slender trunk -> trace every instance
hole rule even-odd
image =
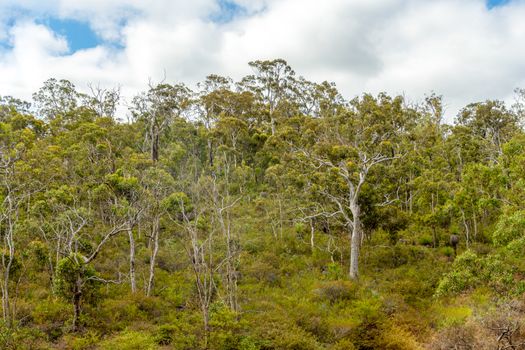
[[[232,311],[236,312],[238,311],[237,292],[237,274],[236,263],[237,249],[232,245],[234,244],[231,239],[229,226],[228,229],[228,239],[227,246],[228,244],[227,278],[227,283],[228,293],[229,305]]]
[[[72,330],[75,332],[79,330],[80,319],[81,309],[81,302],[82,292],[81,287],[82,281],[78,278],[75,284],[73,297],[74,317],[73,316]]]
[[[208,139],[207,145],[208,144],[209,162],[210,167],[213,167],[214,160],[213,155],[213,150],[212,143],[211,139]]]
[[[207,306],[206,305],[202,305],[203,322],[204,330],[204,349],[208,349],[208,341],[210,328],[209,327],[209,311]]]
[[[9,326],[10,324],[10,313],[9,292],[9,287],[8,283],[9,279],[9,271],[6,267],[6,269],[4,272],[4,276],[2,288],[2,298],[3,318],[5,323]]]
[[[281,199],[278,200],[279,206],[279,226],[281,240],[283,237],[283,221],[282,204]]]
[[[131,288],[131,292],[134,293],[136,292],[136,287],[135,266],[135,243],[132,229],[128,229],[129,242],[130,246],[129,258],[130,260],[130,272],[129,270]]]
[[[463,209],[461,209],[462,216],[462,220],[465,228],[466,240],[466,248],[469,249],[470,239],[470,233],[469,226],[466,220],[465,214]]]
[[[228,305],[232,311],[236,312],[238,311],[237,292],[237,269],[238,247],[232,234],[230,215],[228,208],[225,212],[222,210],[218,210],[218,219],[225,239],[226,247],[226,288]]]
[[[474,232],[474,240],[477,240],[478,231],[476,215],[474,213],[473,216]]]
[[[270,102],[269,119],[270,117],[271,129],[272,136],[275,135],[276,129],[276,122],[273,115],[273,109]]]
[[[360,209],[358,203],[353,203],[349,206],[352,213],[351,234],[350,264],[350,268],[349,275],[352,280],[357,280],[359,276],[358,266],[360,250],[361,243],[362,229],[362,225],[360,219]]]
[[[152,137],[151,152],[151,156],[153,161],[156,162],[158,161],[159,155],[158,156],[159,148],[159,136],[158,132],[154,131],[151,136]]]
[[[153,241],[150,259],[149,276],[148,283],[146,291],[146,296],[150,296],[153,288],[154,282],[155,271],[156,259],[158,253],[159,247],[159,223],[160,217],[156,216],[153,223],[152,241]]]
[[[2,262],[4,270],[3,276],[2,295],[3,318],[9,328],[12,324],[11,312],[15,313],[11,309],[9,290],[9,286],[10,274],[14,258],[15,249],[14,244],[13,235],[14,229],[14,225],[11,217],[8,217],[7,222],[7,230],[5,234],[5,246],[7,246],[8,255],[7,262],[5,254],[2,254]],[[10,210],[12,208],[11,203],[10,197],[8,197],[8,202]]]
[[[311,251],[313,255],[315,248],[315,241],[314,243],[315,235],[315,229],[313,221],[313,219],[310,219],[310,239]]]

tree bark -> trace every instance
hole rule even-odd
[[[360,219],[360,209],[358,203],[352,203],[350,206],[350,210],[352,213],[351,238],[350,261],[350,272],[349,270],[350,279],[357,280],[359,276],[359,266],[358,268],[360,249],[362,233],[362,225]]]
[[[310,224],[310,241],[312,255],[315,251],[315,228],[314,224],[313,219],[311,219],[309,220]]]
[[[136,292],[136,287],[135,266],[135,243],[132,229],[128,229],[129,242],[130,246],[130,270],[129,274],[130,276],[131,292],[134,293]]]
[[[159,155],[158,157],[159,147],[159,135],[156,133],[155,132],[152,136],[151,155],[153,161],[156,162],[158,161]]]
[[[156,216],[153,223],[152,238],[153,243],[151,253],[150,259],[149,276],[148,283],[146,291],[146,296],[150,296],[153,289],[155,273],[156,258],[158,253],[159,247],[159,223],[160,217]]]

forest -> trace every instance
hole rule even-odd
[[[368,350],[525,349],[525,90],[516,89],[514,104],[493,100],[469,103],[456,115],[449,115],[443,97],[430,92],[423,101],[413,102],[402,96],[363,94],[351,99],[344,98],[332,82],[311,82],[295,73],[284,59],[249,62],[251,74],[238,81],[212,74],[193,89],[183,83],[150,82],[147,90],[124,102],[119,88],[109,89],[89,84],[89,93],[80,93],[70,80],[48,79],[29,102],[9,96],[0,97],[0,287],[2,302],[0,349],[195,349],[232,350],[309,349]]]

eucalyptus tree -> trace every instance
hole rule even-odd
[[[148,91],[133,98],[131,112],[135,119],[143,122],[146,128],[146,142],[149,146],[150,150],[151,159],[155,162],[159,160],[160,145],[160,139],[163,133],[168,129],[175,119],[181,115],[189,106],[191,94],[190,90],[182,84],[171,85],[164,83],[149,87]]]
[[[57,118],[64,118],[79,106],[80,95],[73,83],[64,79],[59,80],[52,78],[45,81],[40,89],[33,94],[34,107],[36,108],[37,115],[47,120],[51,121]]]
[[[249,62],[249,65],[253,70],[255,74],[244,77],[238,86],[251,92],[258,97],[267,110],[268,119],[270,124],[271,134],[274,135],[276,131],[278,115],[277,115],[279,107],[283,106],[290,97],[292,92],[291,87],[295,73],[285,60],[281,59],[259,61]]]
[[[208,194],[206,189],[210,184],[210,178],[201,177],[187,189],[189,195],[183,192],[174,192],[162,202],[172,222],[178,227],[178,236],[185,250],[193,272],[198,304],[202,315],[205,348],[207,344],[210,330],[210,308],[217,291],[216,279],[216,270],[219,262],[216,251],[216,230],[207,201]]]
[[[126,223],[126,229],[128,234],[129,244],[129,273],[131,292],[133,293],[137,292],[136,272],[136,245],[135,236],[133,230],[135,226],[139,223],[146,205],[143,199],[144,195],[144,191],[137,177],[126,174],[122,169],[118,169],[115,173],[106,176],[106,180],[104,184],[111,194],[107,199],[109,200],[109,210],[117,216],[122,218],[121,220]],[[96,190],[103,196],[105,191],[104,187],[100,187]]]
[[[175,181],[171,175],[165,170],[159,167],[151,167],[144,171],[140,179],[141,185],[144,189],[145,213],[145,219],[150,222],[149,246],[150,250],[149,267],[149,273],[145,290],[148,296],[152,294],[154,286],[156,262],[158,253],[160,248],[161,220],[166,214],[166,209],[163,205],[163,201],[172,193],[175,187]]]
[[[31,103],[11,96],[0,96],[0,121],[4,121],[14,114],[24,115],[28,115],[30,113]]]
[[[89,94],[82,94],[81,99],[82,105],[89,109],[93,110],[98,117],[102,117],[115,118],[115,114],[117,110],[119,103],[121,95],[120,87],[110,88],[103,88],[98,85],[88,84],[89,90]]]
[[[29,202],[30,196],[35,190],[31,185],[29,173],[25,157],[27,153],[33,146],[35,139],[35,134],[27,128],[17,129],[10,124],[0,122],[0,234],[2,238],[0,255],[1,263],[0,267],[1,277],[0,287],[2,296],[2,316],[7,325],[11,326],[16,313],[15,307],[11,302],[11,278],[19,257],[17,253],[17,244],[21,241],[19,236],[23,206]]]
[[[518,115],[508,110],[503,102],[489,100],[484,102],[469,104],[458,114],[456,121],[456,125],[466,127],[470,135],[481,144],[484,159],[479,160],[492,163],[498,163],[498,158],[502,153],[502,145],[510,140],[516,133],[519,129],[520,120]]]
[[[402,156],[400,145],[401,139],[406,132],[410,113],[405,107],[402,96],[393,98],[381,93],[377,98],[370,95],[365,95],[361,98],[356,98],[350,101],[348,109],[336,115],[330,115],[319,120],[320,125],[310,147],[297,147],[295,151],[301,162],[310,164],[311,170],[318,184],[316,190],[335,205],[335,213],[342,216],[349,230],[350,244],[350,262],[349,277],[356,280],[360,274],[358,267],[361,243],[363,236],[361,196],[365,184],[369,179],[370,172],[380,164],[389,162]]]
[[[202,121],[207,132],[210,133],[219,116],[223,110],[223,95],[231,91],[232,80],[229,78],[216,75],[210,75],[206,77],[205,81],[198,84],[199,89],[198,96],[198,103],[195,105],[198,110],[198,118]],[[213,138],[208,135],[207,140],[209,166],[213,166]]]

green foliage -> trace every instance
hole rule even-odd
[[[116,336],[111,337],[99,343],[99,346],[104,349],[110,349],[133,350],[154,350],[158,348],[155,342],[155,338],[142,331],[134,331],[128,330],[123,332]]]
[[[318,300],[322,301],[326,301],[333,304],[334,303],[342,301],[347,301],[352,300],[357,298],[358,288],[355,282],[347,281],[333,281],[329,282],[325,282],[317,288],[314,292]]]
[[[418,240],[418,244],[425,246],[432,246],[434,241],[432,237],[429,235],[421,235]]]
[[[162,205],[164,209],[174,214],[171,214],[175,216],[182,214],[183,212],[187,213],[191,212],[192,209],[189,197],[185,193],[181,192],[176,192],[171,194],[163,200]]]
[[[449,258],[454,256],[455,253],[453,248],[448,246],[444,247],[443,246],[440,250],[444,256],[449,257]]]
[[[449,294],[457,294],[481,286],[486,285],[490,286],[493,290],[499,293],[506,293],[516,288],[517,285],[512,272],[512,268],[505,263],[499,255],[492,255],[485,257],[480,257],[475,253],[469,250],[458,256],[454,262],[451,271],[444,276],[437,287],[436,295],[441,296]]]
[[[4,321],[0,326],[0,348],[13,349],[259,349],[452,349],[465,340],[472,349],[495,348],[494,330],[511,325],[505,315],[494,314],[504,300],[519,299],[525,291],[525,170],[523,115],[495,100],[471,104],[462,109],[454,125],[446,125],[442,98],[433,94],[415,108],[400,96],[364,94],[346,102],[331,82],[316,83],[297,76],[285,60],[251,61],[252,74],[238,82],[212,74],[193,91],[181,83],[153,85],[131,101],[131,122],[122,124],[114,118],[119,91],[103,90],[92,97],[78,92],[70,81],[51,79],[34,95],[34,110],[27,103],[8,97],[0,98],[0,244],[2,281]],[[351,234],[359,238],[358,279],[349,280]],[[525,320],[518,305],[504,308],[513,320]],[[451,234],[459,237],[457,258],[450,242]],[[135,276],[136,290],[130,291],[131,266]],[[514,332],[515,345],[521,335]]]
[[[93,298],[94,294],[96,291],[97,283],[93,278],[96,274],[94,269],[89,265],[84,263],[84,257],[79,254],[74,254],[61,259],[58,263],[56,269],[54,281],[54,290],[57,295],[69,300],[73,297],[77,290],[78,285],[81,284],[83,289],[82,296],[88,300]]]
[[[509,215],[502,215],[496,225],[496,227],[493,233],[493,241],[495,245],[499,246],[503,246],[508,244],[512,241],[524,237],[525,231],[525,211],[517,211]]]

